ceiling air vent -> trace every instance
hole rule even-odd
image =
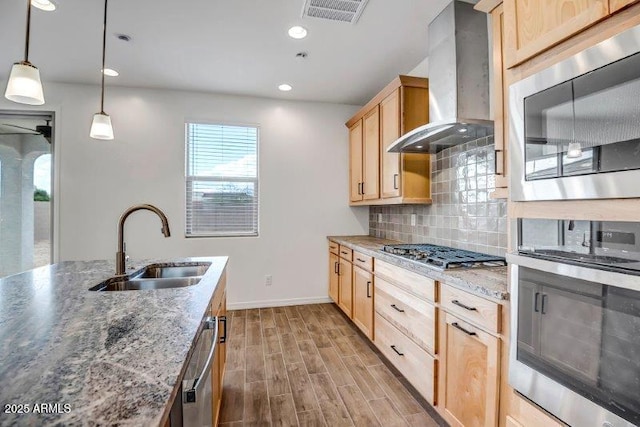
[[[302,17],[306,16],[311,17],[351,23],[355,24],[361,15],[368,1],[369,0],[305,0]]]

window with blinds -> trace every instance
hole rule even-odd
[[[213,124],[186,123],[186,237],[228,236],[258,236],[259,205],[258,176],[258,128],[250,126],[237,126]]]

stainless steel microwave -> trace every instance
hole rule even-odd
[[[619,198],[640,197],[640,94],[640,26],[636,26],[514,84],[509,87],[510,187],[511,199],[517,201]]]

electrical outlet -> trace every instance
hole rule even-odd
[[[377,215],[377,222],[380,223],[382,222],[382,215],[383,214],[379,213]]]
[[[271,286],[273,281],[272,280],[272,275],[266,275],[265,278],[265,285],[267,286]]]
[[[416,220],[417,216],[414,212],[414,214],[411,214],[411,220],[410,218],[411,224],[411,226],[415,226],[416,224]]]

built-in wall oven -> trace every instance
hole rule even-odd
[[[509,382],[513,388],[571,426],[630,427],[640,425],[640,223],[621,222],[521,219],[513,223],[518,240],[517,251],[506,256],[511,265],[511,328]]]
[[[515,201],[640,197],[640,82],[640,26],[637,26],[581,52],[553,66],[511,85],[509,90],[510,178],[511,199]]]

